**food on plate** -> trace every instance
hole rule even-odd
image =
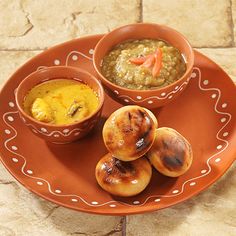
[[[193,154],[192,149],[190,144],[182,135],[172,128],[163,127],[156,130],[156,137],[154,142],[151,148],[148,152],[147,155],[151,163],[158,171],[164,175],[171,177],[177,177],[185,173],[190,167],[192,163],[193,158]]]
[[[176,81],[183,76],[186,70],[186,64],[183,57],[178,49],[161,40],[153,39],[143,39],[141,40],[131,40],[123,42],[117,45],[104,57],[101,68],[103,76],[112,82],[120,86],[130,89],[145,90],[154,89],[166,86]]]
[[[99,101],[96,93],[87,85],[74,79],[67,79],[59,78],[44,82],[32,88],[27,94],[25,98],[23,106],[25,112],[37,120],[43,122],[58,125],[65,124],[69,124],[80,121],[89,116],[96,110],[99,104]]]
[[[131,105],[129,106],[125,106],[119,109],[112,113],[105,123],[103,129],[103,138],[105,145],[111,154],[117,158],[123,161],[129,161],[134,160],[144,155],[151,147],[154,141],[155,137],[155,131],[157,127],[157,121],[154,115],[148,110],[139,106]]]
[[[99,161],[96,167],[95,174],[98,184],[106,191],[114,195],[127,197],[136,195],[143,191],[149,183],[151,178],[152,172],[152,168],[150,164],[146,158],[142,157],[136,160],[129,162],[125,162],[115,158],[112,154],[108,153]]]

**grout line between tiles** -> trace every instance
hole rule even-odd
[[[139,22],[143,22],[143,0],[140,0],[139,5]]]
[[[123,216],[122,227],[122,236],[126,236],[126,225],[127,221],[126,216]]]
[[[30,49],[16,48],[11,49],[7,48],[0,48],[0,51],[43,51],[48,49],[51,47],[40,48],[36,48],[38,47]]]
[[[233,11],[232,4],[233,6],[232,0],[230,0],[230,24],[231,28],[232,40],[232,46],[235,46],[235,42],[234,31],[234,26],[233,15]]]
[[[0,49],[0,52],[40,52],[45,51],[50,48],[44,49],[22,49],[18,48],[20,49]],[[193,46],[194,49],[235,49],[236,47],[236,45],[232,45],[234,46],[224,46],[226,47],[218,46],[210,46],[212,47],[207,46],[195,47]]]

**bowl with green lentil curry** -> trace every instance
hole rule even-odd
[[[140,105],[150,109],[158,108],[172,101],[176,98],[183,92],[187,85],[193,68],[194,58],[194,53],[192,47],[183,35],[171,28],[161,25],[149,23],[140,23],[123,26],[112,31],[105,35],[96,45],[93,57],[93,61],[95,69],[108,95],[119,102],[126,105],[133,104]]]

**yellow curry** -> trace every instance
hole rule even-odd
[[[72,79],[71,80],[65,79],[55,79],[40,84],[32,88],[28,93],[25,98],[24,103],[24,108],[25,112],[34,118],[42,122],[54,124],[59,125],[66,124],[70,124],[81,120],[93,113],[97,109],[99,102],[97,95],[88,85]]]

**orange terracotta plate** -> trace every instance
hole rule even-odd
[[[195,65],[190,82],[187,88],[179,98],[163,108],[154,111],[158,118],[159,125],[172,127],[185,136],[193,146],[194,158],[193,165],[186,174],[178,178],[171,178],[165,177],[153,170],[153,174],[151,182],[144,192],[134,197],[126,198],[114,197],[102,190],[97,184],[95,179],[94,170],[97,162],[107,151],[103,143],[101,133],[104,122],[109,115],[121,105],[106,96],[102,118],[99,125],[89,136],[77,142],[64,145],[58,145],[45,142],[30,132],[20,119],[15,105],[14,92],[21,80],[25,78],[28,74],[45,66],[69,65],[82,68],[94,73],[91,57],[95,46],[102,35],[96,35],[70,41],[52,48],[40,54],[29,61],[14,73],[3,88],[0,95],[1,106],[0,115],[0,124],[1,132],[0,153],[3,164],[15,178],[27,188],[38,195],[57,204],[77,210],[92,213],[117,215],[132,214],[156,210],[170,206],[183,201],[200,192],[221,177],[233,162],[236,155],[235,145],[236,141],[236,88],[232,81],[222,69],[202,54],[195,52]],[[49,133],[42,127],[40,132],[44,132],[48,135],[55,135]],[[176,93],[180,90],[181,86],[176,88]],[[67,135],[67,130],[61,135]]]

